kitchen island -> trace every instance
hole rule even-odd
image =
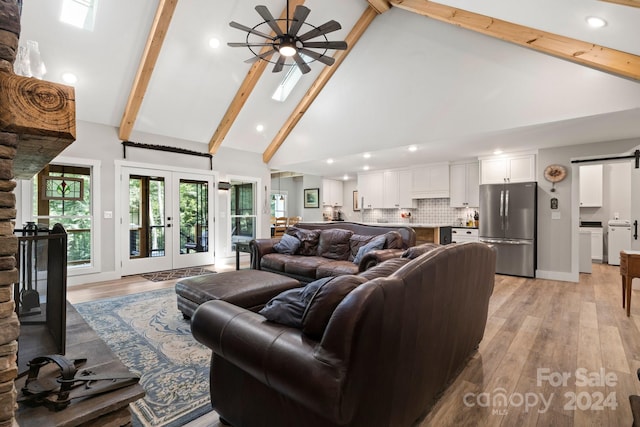
[[[370,222],[366,225],[391,226],[405,226],[413,228],[416,233],[416,246],[425,243],[451,243],[451,224],[445,224],[415,223],[406,222],[387,223]]]

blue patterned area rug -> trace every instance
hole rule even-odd
[[[171,288],[73,305],[87,322],[132,372],[141,376],[140,382],[146,392],[146,397],[131,404],[134,426],[154,426],[175,427],[180,426],[211,411],[209,389],[209,367],[211,351],[192,338],[189,322],[183,318],[177,308],[175,291]]]

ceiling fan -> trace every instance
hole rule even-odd
[[[286,19],[275,19],[266,6],[259,5],[254,8],[264,21],[252,27],[245,26],[236,22],[230,22],[230,26],[247,32],[246,42],[236,43],[227,43],[231,47],[247,47],[255,56],[244,62],[251,63],[261,59],[274,64],[272,72],[280,72],[285,65],[290,66],[297,65],[302,73],[307,74],[311,69],[308,64],[314,61],[319,61],[329,66],[336,62],[334,58],[326,54],[329,49],[342,50],[347,49],[347,43],[343,41],[329,41],[325,35],[343,28],[337,21],[331,20],[317,27],[304,22],[311,10],[301,5],[296,6],[292,19],[289,18],[289,1],[287,0]],[[253,49],[266,46],[272,48],[262,52]],[[315,41],[310,40],[321,36],[325,40]],[[304,26],[307,31],[302,34],[298,34]],[[279,24],[280,20],[284,25],[284,32]],[[267,33],[269,28],[273,31],[271,35]],[[287,58],[294,59],[287,64]],[[252,35],[260,39],[250,39]],[[272,58],[277,53],[277,59]]]

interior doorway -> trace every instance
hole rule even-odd
[[[121,177],[121,205],[123,209],[121,220],[121,259],[122,275],[128,275],[210,264],[214,264],[213,232],[213,176],[142,168],[123,167]]]

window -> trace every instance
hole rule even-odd
[[[92,168],[84,166],[57,165],[51,164],[41,171],[33,181],[33,203],[34,221],[40,225],[50,228],[57,223],[62,224],[68,233],[67,260],[69,268],[85,267],[92,266],[94,262],[92,225],[93,221],[91,197],[92,179]]]
[[[277,192],[271,192],[271,217],[288,217],[287,210],[287,203],[288,195],[286,191],[281,191]]]

